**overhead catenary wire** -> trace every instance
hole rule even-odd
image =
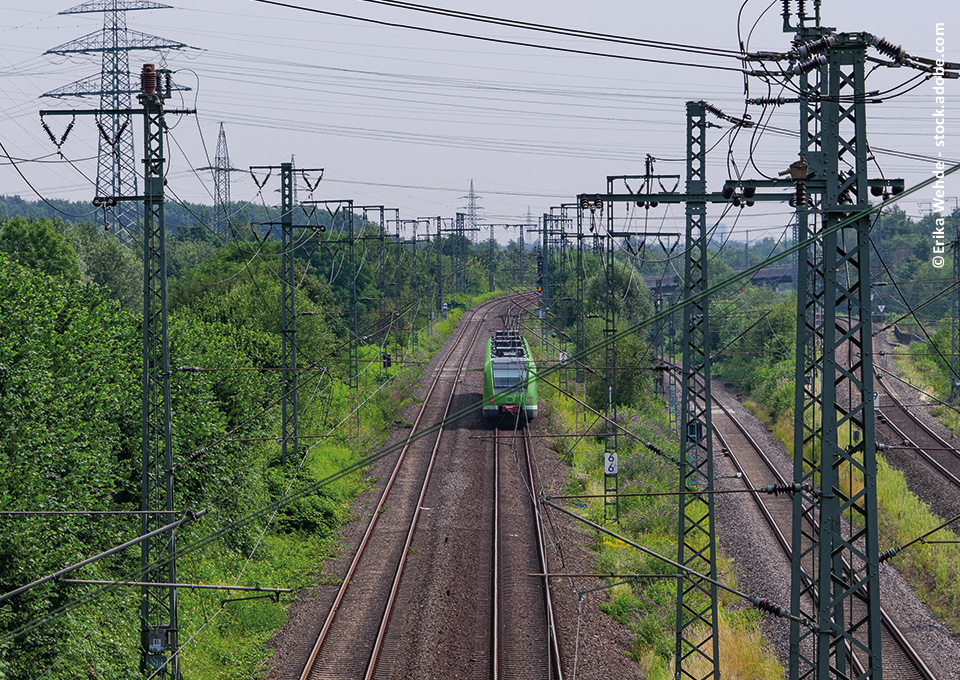
[[[547,45],[487,36],[483,36],[383,20],[336,12],[275,0],[252,0],[262,4],[357,21],[388,27],[406,29],[459,38],[463,38],[498,44],[533,48],[564,53],[626,60],[638,62],[690,67],[742,73],[745,69],[717,65],[693,63],[600,52],[591,50],[568,48],[552,45]]]
[[[176,549],[173,554],[161,557],[146,569],[138,572],[137,578],[142,578],[150,571],[166,564],[171,560],[192,554],[221,537],[239,529],[258,519],[267,515],[288,504],[363,468],[400,448],[408,442],[416,441],[461,418],[480,409],[484,405],[482,401],[469,405],[417,433],[413,433],[404,441],[385,447],[321,480],[309,484],[222,526],[204,537]],[[764,267],[812,245],[827,235],[844,229],[860,219],[897,202],[932,184],[937,178],[931,177],[876,205],[849,216],[775,255],[695,294],[680,303],[679,307],[696,303],[755,273]],[[40,626],[111,590],[109,585],[97,591],[71,601],[0,636],[0,644],[15,639]],[[658,322],[674,311],[660,312],[609,335],[595,345],[575,354],[570,360],[582,360],[586,355]],[[538,377],[546,377],[559,370],[559,366],[551,366],[539,372]],[[945,169],[943,178],[960,170],[960,164]]]

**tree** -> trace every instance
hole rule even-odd
[[[118,300],[125,309],[136,310],[142,302],[142,266],[136,255],[111,236],[103,236],[90,243],[84,258],[84,275],[86,279],[107,289],[107,297]]]
[[[77,253],[64,236],[57,233],[50,221],[45,218],[37,220],[18,217],[7,221],[0,232],[0,250],[10,254],[12,258],[27,266],[47,274],[75,281],[81,277]]]
[[[649,316],[653,310],[651,295],[640,272],[630,265],[619,260],[615,260],[611,280],[608,285],[612,288],[614,313],[620,324],[632,325]],[[587,283],[586,298],[587,312],[601,314],[605,311],[608,282],[606,269],[600,269]]]

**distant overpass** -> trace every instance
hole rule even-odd
[[[795,287],[796,268],[789,266],[784,267],[767,267],[752,275],[749,280],[756,286],[766,286],[774,289],[791,288]],[[644,275],[644,280],[648,288],[652,291],[656,290],[658,282],[663,293],[674,293],[678,290],[679,279],[671,273],[661,275]]]

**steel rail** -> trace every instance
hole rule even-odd
[[[373,532],[411,445],[413,437],[422,420],[437,386],[442,382],[440,378],[444,369],[467,334],[468,323],[463,324],[455,340],[454,345],[443,360],[427,392],[406,442],[401,450],[390,477],[386,484],[359,545],[347,570],[340,587],[315,643],[300,675],[298,680],[307,680],[313,669],[314,664],[332,626],[334,620],[339,611],[358,565]],[[471,312],[470,320],[475,319],[480,310],[495,303],[495,299],[480,305]],[[439,440],[442,429],[438,431],[437,442]],[[478,325],[474,338],[479,332]]]
[[[563,676],[560,649],[550,584],[546,547],[546,539],[543,530],[543,518],[538,500],[537,483],[532,464],[533,447],[529,428],[525,428],[526,437],[523,441],[527,460],[528,488],[530,492],[537,538],[538,557],[544,573],[543,582],[544,586],[545,608],[546,620],[548,628],[551,662],[554,668],[554,679],[563,680]]]
[[[500,638],[499,634],[500,624],[500,600],[499,589],[501,577],[499,548],[500,544],[500,512],[500,496],[499,492],[500,482],[500,431],[498,426],[495,430],[494,443],[493,519],[492,560],[492,600],[491,609],[492,621],[491,640],[492,644],[491,649],[492,658],[491,665],[491,680],[499,680],[499,672]]]
[[[960,488],[960,478],[947,469],[938,461],[928,453],[926,448],[918,444],[890,419],[889,415],[884,413],[883,424],[892,430],[899,437],[917,452],[923,460],[950,482],[954,487]],[[939,450],[952,451],[955,457],[960,457],[959,452],[906,408],[884,381],[880,380],[885,392],[893,402],[896,409],[904,414],[925,433],[939,444]]]
[[[396,599],[407,557],[409,553],[425,497],[432,475],[434,465],[446,427],[442,426],[438,430],[426,472],[411,520],[399,562],[381,621],[378,632],[364,678],[366,680],[372,680],[380,650],[382,646],[390,616]],[[458,384],[469,354],[469,346],[457,366],[457,372],[441,419],[445,421],[449,415]],[[470,348],[476,341],[483,327],[478,323],[470,342]],[[445,367],[453,352],[451,351],[445,359],[443,365]],[[443,368],[436,373],[438,382]],[[458,337],[458,347],[463,335]],[[477,317],[475,312],[471,319]],[[491,303],[497,303],[495,298]]]
[[[924,680],[937,680],[935,676],[885,610],[881,607],[882,623],[897,644],[903,649],[911,663],[913,663]],[[721,401],[715,399],[713,403],[720,407],[726,417],[750,444],[760,458],[780,483],[786,485],[787,481],[742,424]],[[774,530],[779,542],[788,558],[792,555],[792,549],[766,508],[763,500],[757,492],[751,493],[768,522]],[[754,486],[733,450],[728,445],[715,424],[714,429],[734,465],[742,475],[742,480],[750,486]],[[865,672],[856,654],[851,654],[853,661],[858,666],[858,674],[862,675]],[[850,566],[845,562],[845,566],[848,571]]]

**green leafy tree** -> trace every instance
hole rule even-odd
[[[612,275],[608,281],[606,269],[601,269],[588,280],[586,290],[586,304],[588,313],[601,314],[605,312],[608,286],[613,292],[612,298],[614,313],[620,323],[631,325],[649,316],[653,310],[651,295],[640,272],[626,262],[615,260]]]
[[[50,221],[44,218],[37,220],[18,217],[7,221],[0,232],[0,251],[9,253],[16,261],[52,276],[57,276],[71,280],[79,280],[81,275],[77,253],[67,240],[54,229]]]

